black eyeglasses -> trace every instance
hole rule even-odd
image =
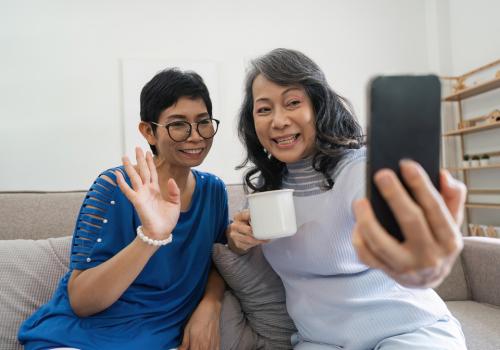
[[[192,130],[192,126],[196,124],[196,130],[200,136],[204,139],[209,139],[213,137],[217,132],[220,121],[216,119],[211,118],[207,118],[194,123],[190,123],[186,121],[176,121],[166,124],[159,124],[154,122],[150,122],[153,124],[161,127],[165,127],[171,139],[176,142],[182,142],[187,140],[191,136]]]

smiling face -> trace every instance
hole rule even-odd
[[[213,139],[204,139],[197,132],[195,123],[193,124],[190,137],[186,141],[180,142],[175,142],[169,135],[166,128],[161,126],[157,126],[155,134],[147,133],[145,136],[149,143],[155,146],[159,157],[173,167],[190,168],[200,165],[205,158],[211,148]],[[188,97],[180,97],[177,102],[163,111],[158,118],[158,124],[166,125],[176,121],[186,121],[190,123],[194,123],[210,117],[205,104],[201,98],[192,99]]]
[[[293,163],[313,154],[316,134],[315,127],[315,115],[311,101],[304,88],[298,85],[286,86],[280,86],[268,80],[262,75],[258,75],[255,79],[252,86],[253,104],[253,118],[258,139],[264,148],[280,161],[287,163]]]

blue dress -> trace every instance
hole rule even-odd
[[[183,327],[203,296],[211,266],[211,253],[214,242],[226,243],[225,230],[228,225],[228,212],[227,193],[224,183],[214,175],[193,170],[196,184],[189,210],[181,213],[173,234],[173,242],[162,247],[153,255],[137,278],[116,302],[103,311],[88,317],[80,318],[73,311],[70,305],[67,288],[69,278],[73,269],[83,270],[94,267],[111,258],[132,242],[136,236],[136,229],[141,223],[135,209],[118,187],[99,177],[92,185],[81,208],[73,236],[70,269],[60,282],[51,300],[39,309],[21,325],[18,337],[27,350],[67,346],[84,349],[169,349],[177,347],[181,343]],[[117,182],[112,170],[125,171],[120,167],[102,173]],[[125,175],[126,180],[130,185],[130,180]]]

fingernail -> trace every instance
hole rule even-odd
[[[387,171],[381,170],[383,171],[379,171],[375,176],[375,181],[377,184],[377,185],[385,187],[390,185],[392,181],[392,177],[390,175]]]
[[[399,163],[401,168],[404,168],[407,175],[413,177],[418,176],[419,172],[417,164],[412,160],[410,159],[402,159]]]

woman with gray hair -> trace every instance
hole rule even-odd
[[[295,235],[267,242],[253,238],[248,210],[236,214],[229,233],[229,247],[241,255],[260,243],[267,260],[283,281],[286,293],[288,311],[298,330],[292,340],[295,349],[347,349],[351,350],[378,349],[466,349],[465,340],[459,324],[436,293],[431,289],[444,279],[463,246],[459,229],[465,198],[465,186],[443,170],[441,174],[441,194],[433,188],[425,172],[415,161],[403,160],[400,165],[404,182],[413,194],[413,199],[393,172],[386,169],[375,174],[374,181],[399,222],[406,240],[400,244],[379,224],[365,195],[365,164],[366,158],[361,129],[346,101],[331,89],[321,69],[309,58],[300,52],[284,49],[276,49],[252,62],[245,82],[245,95],[239,116],[239,135],[246,148],[247,156],[241,167],[250,162],[254,165],[245,175],[245,183],[250,190],[257,192],[288,188],[293,189],[296,209],[303,222]]]

